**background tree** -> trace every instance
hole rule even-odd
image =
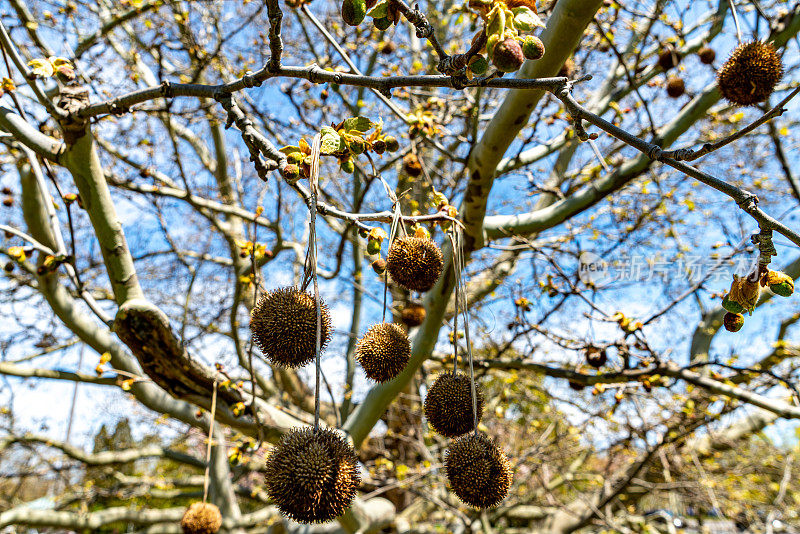
[[[544,57],[524,62],[515,75],[493,54],[483,75],[476,54],[495,45],[481,18],[494,4],[443,2],[412,6],[391,0],[356,27],[343,24],[340,4],[321,2],[145,0],[63,2],[2,0],[0,39],[5,69],[0,114],[5,277],[0,281],[3,475],[0,526],[82,531],[176,532],[187,503],[202,498],[207,468],[210,500],[221,508],[224,532],[297,532],[265,495],[263,475],[266,453],[289,429],[314,423],[314,366],[294,370],[272,365],[250,342],[249,312],[263,292],[303,281],[310,241],[317,240],[319,289],[331,309],[333,337],[322,358],[320,420],[349,437],[365,470],[353,508],[335,522],[308,531],[389,532],[645,530],[647,509],[691,502],[700,512],[758,523],[796,505],[797,441],[790,422],[798,418],[796,306],[763,288],[738,334],[724,332],[722,298],[735,275],[772,268],[799,277],[795,111],[800,5],[777,1],[566,0],[538,3]],[[452,370],[454,340],[464,369],[469,348],[487,404],[480,428],[497,439],[516,472],[509,496],[495,509],[476,511],[449,493],[442,462],[449,441],[430,431],[421,403],[437,374]],[[395,379],[378,385],[365,379],[355,360],[356,341],[384,315],[384,280],[369,265],[388,252],[387,236],[399,222],[411,232],[429,232],[443,250],[444,270],[433,289],[420,295],[390,282],[386,317],[399,323],[413,303],[425,307],[425,319],[409,329],[412,355]],[[740,40],[770,41],[782,59],[785,74],[770,100],[741,108],[720,97],[715,73]],[[132,424],[128,446],[91,449],[90,431],[126,415]],[[320,160],[318,199],[313,196],[307,157],[318,133],[329,143]],[[462,279],[473,345],[469,346],[452,294]],[[30,417],[33,402],[44,403],[50,416],[42,428]],[[463,231],[463,246],[454,253],[445,228]],[[596,369],[588,360],[603,353],[608,360]],[[71,426],[84,428],[80,443]]]

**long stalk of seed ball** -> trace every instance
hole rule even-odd
[[[473,428],[476,435],[478,431],[477,402],[472,347],[469,332],[469,319],[468,315],[466,294],[463,282],[463,269],[464,263],[463,246],[463,238],[460,227],[454,227],[455,241],[455,245],[453,249],[453,255],[456,272],[456,300],[460,300],[460,308],[463,315],[465,334],[465,338],[470,374],[470,386],[473,416]]]
[[[459,273],[461,304],[461,308],[464,318],[465,338],[469,363],[471,396],[473,412],[473,417],[474,433],[477,434],[478,430],[477,400],[472,347],[469,331],[469,323],[467,305],[466,293],[463,281],[462,270],[464,265],[463,246],[463,241],[460,227],[457,229],[458,243]]]
[[[315,406],[314,431],[319,430],[321,377],[320,371],[321,334],[322,326],[321,307],[318,283],[317,268],[317,246],[315,222],[316,223],[319,164],[321,141],[321,134],[316,134],[313,141],[311,157],[312,159],[309,179],[311,192],[309,244],[310,260],[312,271],[317,320],[316,328],[315,387]]]
[[[728,0],[732,13],[737,33],[738,44],[742,44],[742,34],[739,20],[737,12],[735,5],[734,0]]]
[[[454,353],[453,357],[454,359],[452,373],[454,377],[457,375],[458,363],[458,343],[457,339],[458,329],[459,301],[456,289],[456,293],[454,297],[453,332],[452,331],[453,338],[452,340]],[[456,228],[452,227],[450,232],[447,233],[448,237],[450,240],[453,253],[453,263],[454,277],[456,281],[456,288],[458,287],[459,279],[459,275],[455,253],[457,246],[456,241],[454,236]]]
[[[203,503],[207,502],[208,488],[209,490],[210,467],[211,448],[213,440],[214,425],[217,393],[217,380],[215,375],[212,391],[212,401],[210,415],[211,419],[209,427],[208,439],[206,455],[206,466],[204,476]]]
[[[390,248],[395,239],[399,222],[401,220],[402,214],[397,199],[390,190],[385,182],[383,182],[389,193],[392,193],[391,198],[394,200],[392,223],[390,227],[389,242],[388,248]],[[388,272],[384,271],[383,309],[382,322],[386,322],[386,316],[388,292]]]

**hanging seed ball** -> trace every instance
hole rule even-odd
[[[492,53],[492,61],[496,68],[503,72],[515,72],[521,67],[525,59],[522,47],[518,41],[512,37],[508,37],[496,45]]]
[[[679,77],[675,76],[671,76],[667,81],[666,87],[668,95],[673,98],[678,98],[685,93],[685,85],[683,79]]]
[[[475,428],[474,421],[470,378],[465,373],[459,373],[455,376],[451,373],[444,373],[437,378],[429,390],[424,403],[424,412],[427,420],[434,431],[446,437],[453,438],[469,432]],[[477,410],[477,421],[480,422],[483,414],[484,402],[482,390],[477,382],[475,386]]]
[[[727,312],[724,317],[723,320],[724,327],[731,332],[737,332],[743,327],[744,321],[744,317],[742,314],[734,313]]]
[[[666,47],[663,51],[661,51],[658,57],[658,64],[662,69],[667,70],[677,67],[681,59],[681,58],[677,51],[671,45]]]
[[[781,60],[774,47],[770,44],[758,41],[740,44],[719,70],[717,77],[720,92],[731,103],[741,106],[753,105],[767,100],[784,73]]]
[[[401,319],[404,324],[410,328],[418,326],[422,324],[426,317],[426,309],[421,303],[409,303],[401,312]]]
[[[434,241],[428,238],[408,237],[396,239],[389,248],[386,267],[393,280],[400,285],[408,289],[423,292],[429,290],[436,282],[441,274],[443,267],[443,257],[441,251]]]
[[[713,64],[716,58],[716,54],[715,50],[707,46],[705,46],[698,51],[698,55],[701,62],[708,65]]]
[[[587,364],[595,368],[600,368],[607,363],[607,354],[605,350],[597,347],[590,347],[586,353],[586,358]]]
[[[422,167],[421,163],[419,159],[416,155],[412,153],[408,153],[403,159],[403,169],[405,173],[412,177],[419,177],[422,173]]]
[[[380,52],[385,55],[390,55],[396,51],[397,45],[392,41],[387,41],[382,43],[380,48]]]
[[[367,377],[378,382],[386,382],[397,376],[406,366],[410,357],[410,343],[406,334],[400,325],[392,323],[381,323],[371,327],[361,339],[357,342],[355,350],[355,357],[362,367]]]
[[[386,270],[386,261],[381,258],[378,258],[371,263],[371,266],[374,272],[379,275],[383,275]]]
[[[496,506],[506,498],[513,479],[511,467],[505,455],[487,435],[481,432],[476,434],[470,433],[455,440],[445,453],[445,467],[448,480],[453,491],[464,503],[477,508],[488,508]]]
[[[568,381],[568,385],[572,390],[577,391],[582,391],[585,387],[585,385],[579,382],[571,381],[572,380]]]
[[[558,77],[562,77],[573,78],[577,72],[577,68],[573,59],[569,57],[562,66],[558,73]]]
[[[354,450],[344,437],[329,429],[302,428],[292,430],[283,436],[280,442],[269,454],[265,468],[265,484],[269,495],[284,515],[295,521],[302,523],[326,522],[334,519],[344,513],[354,499],[360,480],[358,461]]]
[[[285,367],[293,368],[303,366],[311,362],[316,357],[317,308],[313,296],[294,287],[284,287],[266,293],[258,301],[252,311],[250,326],[255,344],[272,363]],[[331,338],[332,332],[330,311],[325,303],[321,301],[321,347],[323,350]]]
[[[181,520],[180,525],[184,534],[214,534],[218,532],[222,523],[222,517],[220,511],[216,505],[210,503],[198,502],[191,504],[184,514]]]

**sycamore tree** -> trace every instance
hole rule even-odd
[[[793,285],[800,272],[797,83],[800,5],[779,0],[490,0],[409,4],[402,0],[120,0],[0,0],[2,95],[0,99],[1,230],[0,365],[0,529],[93,532],[652,532],[666,527],[644,515],[653,507],[767,527],[800,505],[796,482],[800,465],[793,420],[800,419],[798,317]],[[46,406],[49,420],[30,418],[34,405]]]

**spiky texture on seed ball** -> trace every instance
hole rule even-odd
[[[214,534],[218,532],[222,523],[222,517],[220,511],[216,505],[210,503],[198,502],[191,504],[184,514],[181,520],[180,525],[184,534]]]
[[[411,327],[415,327],[421,325],[424,321],[426,317],[426,309],[422,304],[416,303],[411,303],[402,309],[401,314],[401,319],[406,326]]]
[[[300,523],[329,522],[344,513],[351,503],[360,484],[360,477],[356,453],[343,436],[330,429],[301,428],[292,430],[283,436],[280,442],[269,454],[265,468],[265,484],[270,498],[275,502],[282,514]]]
[[[512,469],[503,451],[498,448],[494,441],[483,433],[470,433],[455,440],[445,453],[445,469],[451,488],[461,501],[469,505],[478,508],[488,508],[496,506],[506,498],[513,479]]]
[[[512,37],[508,37],[496,45],[492,53],[492,61],[496,68],[503,72],[513,72],[518,70],[522,65],[525,59],[523,52],[522,47],[518,41]]]
[[[679,77],[675,76],[671,76],[667,81],[666,87],[668,95],[673,98],[678,98],[685,93],[685,85],[683,79]]]
[[[395,239],[388,251],[386,267],[393,280],[400,285],[408,289],[423,292],[429,290],[436,282],[441,274],[443,266],[443,257],[441,251],[435,242],[428,238],[408,237]]]
[[[371,327],[357,343],[355,349],[355,357],[362,367],[367,377],[378,382],[385,382],[394,378],[405,368],[410,357],[410,343],[406,334],[400,325],[392,323],[381,323]]]
[[[424,403],[424,413],[429,424],[436,432],[446,437],[453,438],[469,432],[475,428],[474,421],[470,378],[465,374],[461,373],[454,375],[450,373],[444,373],[437,378],[429,390]],[[477,411],[477,421],[480,422],[483,413],[484,403],[483,395],[480,385],[475,383]]]
[[[607,360],[607,354],[605,350],[597,347],[593,347],[588,349],[586,353],[586,358],[587,364],[595,368],[599,368],[606,364]]]
[[[724,317],[723,320],[724,327],[731,332],[737,332],[743,327],[744,321],[744,317],[742,314],[727,312]]]
[[[707,46],[705,46],[698,51],[698,55],[702,63],[708,65],[713,64],[716,58],[716,54],[715,50]]]
[[[767,100],[784,73],[781,59],[772,44],[757,41],[740,44],[719,70],[717,77],[720,93],[731,103],[742,106],[754,105]]]
[[[254,342],[272,363],[285,367],[294,368],[308,364],[316,357],[317,307],[313,296],[294,287],[284,287],[266,293],[258,301],[252,310],[250,326]],[[324,349],[331,337],[332,331],[330,312],[326,304],[321,300],[321,348]]]

